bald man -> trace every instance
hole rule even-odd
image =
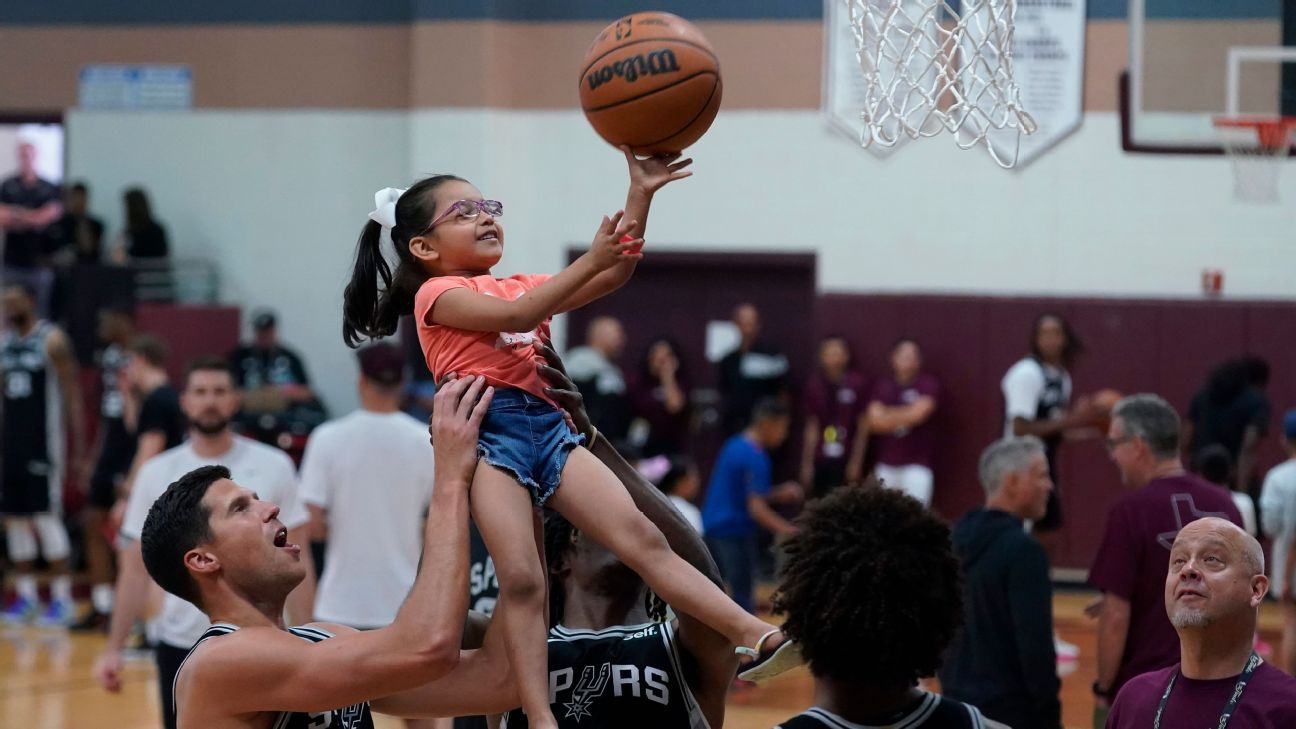
[[[1192,727],[1271,729],[1296,727],[1296,681],[1260,658],[1252,649],[1259,607],[1268,590],[1262,547],[1255,539],[1228,520],[1210,517],[1191,522],[1180,531],[1172,546],[1164,593],[1167,614],[1180,639],[1181,661],[1176,666],[1140,675],[1127,682],[1115,700],[1106,725],[1108,729],[1149,729]]]

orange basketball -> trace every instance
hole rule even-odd
[[[722,86],[717,59],[708,41],[694,25],[673,14],[662,12],[641,12],[622,18],[601,30],[585,57],[579,81],[580,106],[596,132],[614,146],[629,145],[637,154],[644,155],[681,151],[699,139],[714,121],[721,102]]]
[[[1091,402],[1100,412],[1096,419],[1095,424],[1105,434],[1110,426],[1111,412],[1115,406],[1124,396],[1121,392],[1111,388],[1099,390],[1090,396]]]

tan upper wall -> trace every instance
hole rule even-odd
[[[56,110],[77,105],[77,74],[83,65],[101,63],[158,63],[190,65],[194,73],[194,106],[209,108],[394,108],[475,107],[572,109],[576,104],[576,73],[588,45],[604,23],[517,23],[490,21],[452,21],[393,25],[79,27],[75,26],[0,27],[0,111]],[[712,21],[698,23],[720,56],[725,84],[724,109],[811,109],[820,107],[823,31],[820,21]],[[1087,28],[1085,108],[1094,112],[1116,109],[1116,78],[1128,59],[1125,21],[1091,21]]]

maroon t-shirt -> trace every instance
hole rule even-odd
[[[877,438],[877,457],[879,463],[891,466],[920,465],[930,468],[934,457],[936,441],[930,418],[912,430],[902,430],[892,434],[882,435]],[[874,384],[870,397],[870,402],[876,402],[889,407],[908,405],[925,395],[937,400],[939,387],[934,377],[925,373],[919,373],[910,385],[902,386],[891,377],[880,379]]]
[[[1229,728],[1246,729],[1288,729],[1296,726],[1296,681],[1268,663],[1262,663],[1251,677],[1229,722]],[[1162,729],[1215,729],[1236,684],[1238,676],[1212,680],[1193,680],[1180,675],[1176,681],[1161,720]],[[1157,708],[1176,666],[1140,675],[1130,680],[1120,692],[1112,706],[1105,729],[1151,729]]]
[[[847,371],[837,383],[831,382],[819,371],[807,382],[802,395],[803,408],[807,417],[814,417],[818,422],[820,430],[819,445],[816,455],[816,462],[844,460],[848,455],[859,417],[865,411],[865,383],[861,374]]]
[[[1196,519],[1211,516],[1226,518],[1241,527],[1242,519],[1228,491],[1188,474],[1154,479],[1143,487],[1122,497],[1109,509],[1102,540],[1090,571],[1089,582],[1096,588],[1130,601],[1130,622],[1119,670],[1111,690],[1115,692],[1134,676],[1174,665],[1179,659],[1179,640],[1166,614],[1164,587],[1169,568],[1170,549],[1180,529]]]

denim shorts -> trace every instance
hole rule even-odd
[[[520,389],[497,389],[479,431],[478,454],[485,462],[508,473],[530,492],[534,504],[542,507],[558,486],[569,452],[584,442],[584,436],[571,432],[562,412],[546,401]]]

